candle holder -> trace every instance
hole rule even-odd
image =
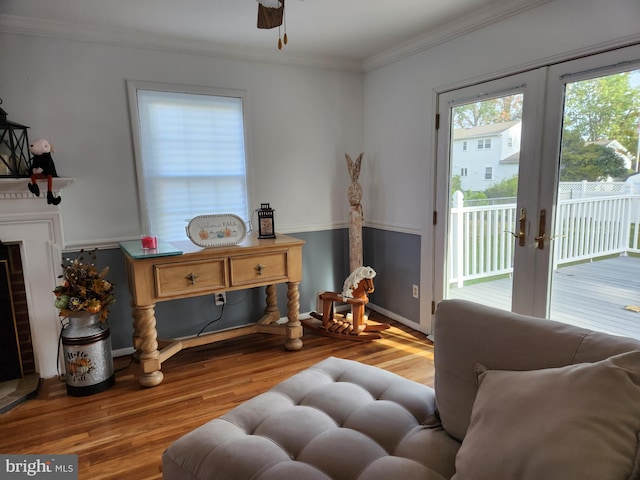
[[[258,238],[261,239],[265,239],[276,238],[274,224],[274,210],[271,208],[269,203],[262,203],[261,207],[258,211],[258,229],[259,233]]]

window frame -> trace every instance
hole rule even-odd
[[[246,90],[226,88],[197,86],[148,81],[126,80],[134,154],[136,177],[138,192],[138,207],[142,231],[141,233],[150,233],[149,209],[147,203],[147,196],[144,173],[138,104],[137,91],[143,90],[173,93],[178,93],[237,98],[241,99],[243,127],[245,160],[245,181],[247,209],[244,221],[250,224],[253,201],[251,174],[252,167],[250,145],[250,136],[248,116],[248,94]],[[210,212],[214,213],[227,213],[225,212]]]
[[[492,148],[492,145],[491,138],[481,138],[483,139],[478,139],[477,146],[477,150],[487,150]]]

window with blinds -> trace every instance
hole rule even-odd
[[[218,91],[207,93],[200,89],[193,93],[185,93],[184,87],[172,92],[167,86],[157,89],[129,81],[129,100],[131,105],[138,178],[143,216],[150,232],[163,241],[181,240],[186,239],[185,227],[190,219],[198,215],[209,214],[232,213],[247,221],[248,214],[243,107],[243,92]]]

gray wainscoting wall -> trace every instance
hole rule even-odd
[[[363,228],[364,263],[373,267],[377,273],[375,284],[377,290],[370,297],[371,303],[412,321],[419,322],[419,301],[411,296],[411,285],[419,284],[420,248],[420,236],[371,228]],[[264,308],[265,296],[264,288],[227,292],[227,304],[223,307],[215,305],[212,295],[161,302],[156,305],[157,327],[159,338],[172,338],[196,335],[204,328],[204,333],[241,325],[260,319]],[[340,291],[348,273],[348,228],[322,231],[293,233],[289,234],[305,241],[303,249],[303,280],[300,285],[300,312],[305,313],[315,310],[317,294],[322,291]],[[113,350],[132,348],[132,325],[131,308],[123,255],[119,248],[101,249],[97,252],[96,267],[100,270],[106,266],[110,268],[108,279],[115,285],[116,303],[111,307],[109,320]],[[282,316],[286,315],[287,291],[286,285],[278,285],[278,303]],[[78,255],[78,251],[68,251],[63,255],[72,259]]]
[[[420,259],[421,239],[419,235],[366,227],[363,230],[363,256],[365,265],[369,265],[376,270],[375,285],[375,291],[369,298],[371,303],[406,320],[420,324],[420,306],[419,299],[413,298],[412,285],[420,285]]]

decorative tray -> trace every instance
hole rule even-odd
[[[203,215],[197,216],[190,220],[186,228],[186,233],[189,239],[195,244],[203,248],[226,246],[234,245],[239,243],[246,237],[246,229],[245,222],[239,217],[233,214],[213,214],[211,215]]]

